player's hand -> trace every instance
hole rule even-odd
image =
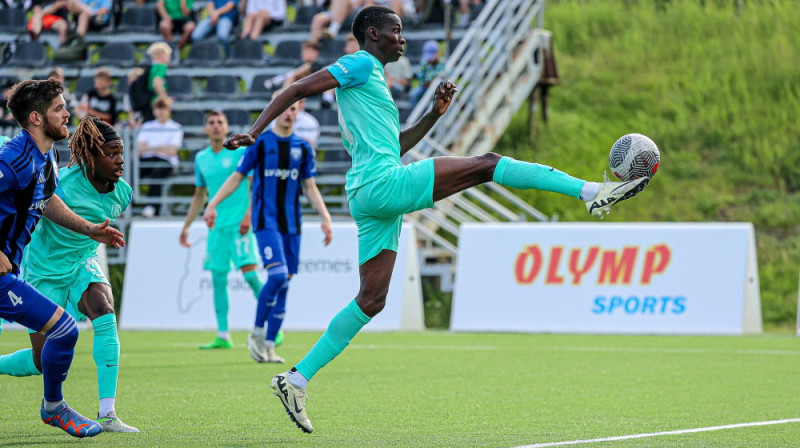
[[[323,239],[324,246],[328,246],[332,240],[332,225],[330,219],[323,219],[321,226],[322,230],[324,234],[324,241]]]
[[[448,80],[440,82],[435,92],[433,111],[439,115],[443,115],[448,109],[452,101],[453,96],[458,90],[455,84]]]
[[[203,217],[209,229],[213,230],[215,223],[217,215],[216,211],[214,207],[206,207]]]
[[[247,213],[240,223],[239,230],[240,235],[243,236],[249,232],[251,228],[252,224],[252,222],[251,217],[249,213]]]
[[[255,143],[255,139],[251,135],[247,134],[234,134],[224,142],[224,147],[229,150],[234,150],[239,147],[252,145]]]
[[[111,245],[116,248],[119,249],[125,246],[124,235],[118,230],[110,226],[110,219],[106,219],[103,223],[93,224],[89,229],[88,236],[96,241]]]
[[[6,255],[2,252],[0,250],[0,276],[7,275],[10,271],[11,273],[12,266]]]
[[[189,229],[188,228],[184,228],[181,233],[179,237],[179,242],[182,246],[187,248],[191,247],[191,245],[188,240],[189,233]]]

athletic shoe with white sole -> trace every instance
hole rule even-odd
[[[140,431],[138,429],[127,424],[121,421],[117,416],[115,412],[112,412],[101,418],[98,417],[97,421],[102,427],[104,432],[129,433],[137,433]]]
[[[268,362],[268,358],[267,349],[264,339],[263,335],[258,335],[251,333],[248,337],[247,344],[251,358],[260,363]]]
[[[44,423],[61,429],[73,436],[79,438],[92,437],[104,431],[102,427],[99,423],[85,417],[67,405],[66,402],[62,402],[53,412],[47,412],[44,407],[44,402],[40,410],[40,417]]]
[[[268,345],[266,346],[267,356],[267,362],[272,363],[284,363],[284,359],[276,354],[274,346],[270,346]]]
[[[311,423],[307,416],[305,407],[306,395],[306,390],[290,383],[288,379],[289,372],[285,372],[275,376],[271,381],[270,388],[274,390],[274,395],[279,398],[291,420],[305,433],[310,433],[314,430]]]
[[[629,199],[635,196],[647,186],[649,182],[649,177],[643,177],[625,182],[603,182],[600,186],[599,192],[593,199],[585,201],[586,206],[589,213],[594,216],[602,218],[603,214],[608,214],[611,207],[621,201]]]

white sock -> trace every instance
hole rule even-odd
[[[332,21],[329,26],[328,29],[332,35],[336,36],[341,28],[341,24],[336,22]]]
[[[265,340],[265,344],[267,348],[274,348],[275,346],[275,341],[273,340]]]
[[[45,400],[44,399],[43,404],[45,411],[50,412],[52,412],[65,401],[62,398],[62,400],[55,402],[50,402]]]
[[[231,339],[230,332],[226,331],[222,332],[218,332],[218,337],[219,337],[228,341],[232,340]]]
[[[308,383],[308,379],[307,379],[298,371],[289,371],[288,378],[289,382],[290,382],[297,387],[305,389]]]
[[[600,184],[596,182],[590,182],[586,181],[581,190],[581,195],[580,193],[581,200],[586,201],[594,199],[597,195],[600,188]]]
[[[252,334],[256,336],[260,336],[262,339],[265,335],[265,328],[263,327],[254,327]]]
[[[100,408],[99,411],[99,418],[102,418],[115,411],[115,400],[114,396],[109,398],[101,398],[99,401]]]

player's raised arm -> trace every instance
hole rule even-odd
[[[292,84],[280,93],[267,105],[249,131],[245,134],[234,134],[225,141],[225,148],[232,150],[242,146],[248,146],[252,145],[268,124],[274,120],[290,106],[302,99],[339,87],[339,83],[333,75],[327,70],[321,70]]]
[[[453,96],[458,90],[456,85],[448,80],[440,83],[435,92],[434,101],[430,110],[426,114],[421,117],[419,121],[407,129],[402,131],[399,136],[401,151],[401,155],[405,153],[416,145],[430,130],[438,120],[448,109],[452,101]]]

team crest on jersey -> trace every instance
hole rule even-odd
[[[228,168],[231,166],[232,162],[232,160],[230,159],[225,159],[221,161],[221,164],[223,168]]]
[[[122,211],[121,206],[116,204],[113,204],[111,208],[111,218],[115,219],[121,215]]]
[[[292,147],[290,150],[290,154],[293,160],[300,160],[302,156],[302,148],[298,147]]]

